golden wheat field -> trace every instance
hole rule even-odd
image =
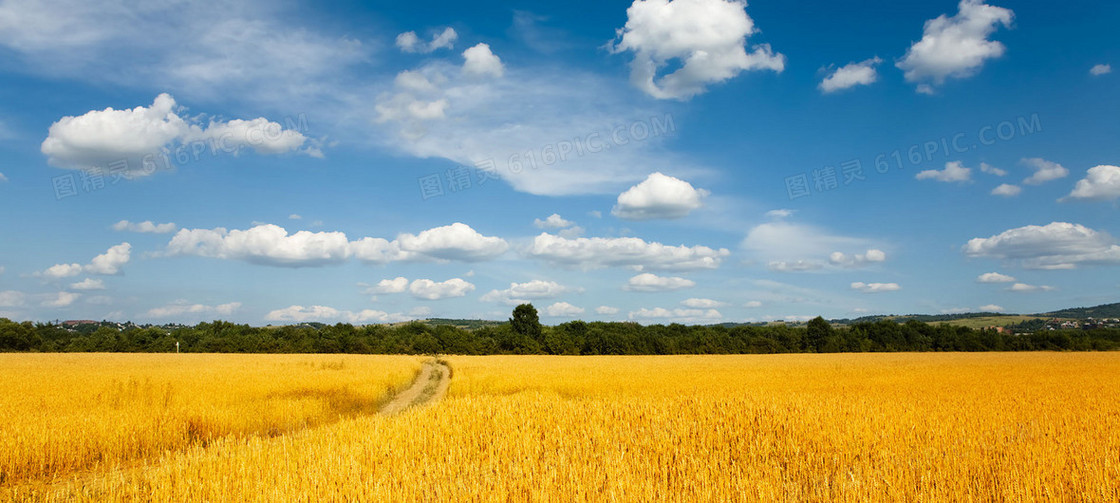
[[[759,501],[1118,501],[1120,490],[1120,353],[984,353],[619,357],[448,357],[453,374],[449,394],[437,404],[388,417],[356,410],[330,421],[331,405],[300,409],[310,421],[273,430],[257,426],[256,415],[286,416],[260,402],[292,400],[310,390],[364,389],[371,401],[402,385],[420,367],[420,357],[196,356],[185,367],[175,355],[3,355],[3,482],[8,498],[59,501]],[[208,410],[234,424],[201,440],[156,419],[169,374],[191,380],[197,387],[173,383],[172,409]],[[131,461],[130,469],[109,470],[101,457]],[[42,481],[45,468],[71,476]],[[149,449],[164,433],[177,439]],[[39,383],[32,376],[67,385]],[[69,385],[100,392],[83,394]]]

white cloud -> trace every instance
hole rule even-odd
[[[824,269],[828,265],[835,267],[856,267],[885,260],[887,254],[876,248],[871,248],[868,240],[830,234],[827,230],[812,226],[783,221],[774,221],[757,225],[750,230],[740,246],[765,263],[770,270],[782,272],[800,272]]]
[[[85,280],[71,284],[69,288],[73,290],[85,291],[96,290],[105,290],[104,282],[99,279],[87,278]]]
[[[463,67],[446,58],[427,62],[423,66],[400,73],[390,89],[383,89],[373,101],[377,142],[388,150],[423,158],[440,158],[484,172],[511,185],[515,190],[541,195],[603,194],[618,191],[659,170],[686,174],[706,171],[694,160],[664,149],[663,143],[677,132],[673,117],[649,101],[640,100],[606,76],[572,68],[557,69],[554,65],[527,67],[504,66],[504,79],[483,79],[468,75]]]
[[[984,273],[978,276],[976,281],[980,283],[1007,283],[1017,281],[1014,277],[996,272],[990,272],[988,273]]]
[[[991,192],[992,195],[1007,197],[1013,197],[1021,194],[1022,188],[1016,185],[1008,184],[1004,183],[994,188]]]
[[[131,222],[127,220],[121,220],[113,225],[112,228],[117,231],[125,231],[141,233],[154,233],[161,234],[174,232],[177,228],[176,224],[172,223],[167,223],[155,224],[151,221],[145,221],[137,223]]]
[[[1003,312],[1005,309],[1001,306],[993,304],[984,305],[979,307],[980,312]]]
[[[144,315],[150,318],[155,318],[164,319],[180,317],[187,315],[212,315],[229,316],[241,308],[242,304],[239,302],[235,302],[213,306],[200,304],[192,304],[184,300],[180,300],[167,305],[150,309]]]
[[[590,269],[606,267],[628,267],[639,270],[689,270],[718,268],[722,260],[731,253],[726,249],[714,249],[704,246],[669,246],[632,237],[608,238],[578,238],[570,239],[545,233],[536,236],[532,245],[527,252],[528,256],[561,265]]]
[[[567,228],[576,224],[574,222],[564,219],[558,214],[554,213],[544,220],[539,219],[534,219],[534,224],[537,228],[546,229],[558,229]]]
[[[1097,76],[1105,75],[1111,73],[1112,69],[1109,64],[1095,64],[1089,71],[1090,75]]]
[[[411,53],[430,53],[436,50],[444,48],[451,49],[459,36],[453,28],[447,27],[441,32],[433,34],[431,41],[426,43],[422,42],[414,31],[410,31],[399,34],[396,38],[396,45],[402,52]]]
[[[745,70],[768,69],[780,73],[784,68],[785,56],[773,52],[768,44],[756,45],[749,54],[745,46],[747,38],[756,32],[753,20],[745,12],[745,2],[730,0],[635,0],[627,10],[628,19],[624,27],[617,30],[617,39],[607,45],[613,54],[632,50],[634,57],[631,66],[631,83],[654,98],[685,100],[704,92],[707,86],[729,80]],[[679,61],[679,68],[668,75],[657,76],[660,70],[673,64]]]
[[[480,43],[470,48],[461,53],[464,59],[463,72],[465,75],[478,77],[492,77],[497,78],[502,77],[504,71],[504,67],[499,57],[492,53],[489,45],[484,43]]]
[[[59,292],[55,295],[46,299],[42,303],[42,307],[48,307],[59,308],[69,306],[82,296],[77,293],[68,292],[62,291],[64,292]]]
[[[126,242],[109,248],[105,253],[95,256],[87,266],[75,263],[69,264],[57,264],[37,274],[48,278],[55,279],[75,276],[83,273],[103,275],[115,275],[121,273],[121,268],[129,262],[131,257],[131,245]]]
[[[762,307],[763,303],[759,301],[749,301],[744,304],[744,307],[749,308],[758,308]]]
[[[680,302],[683,306],[691,308],[706,309],[722,307],[727,304],[723,302],[704,298],[689,298]]]
[[[525,283],[511,283],[509,288],[501,290],[492,290],[480,298],[486,302],[502,302],[509,305],[517,305],[529,302],[534,299],[552,298],[572,290],[554,281],[533,280]]]
[[[181,229],[166,246],[168,255],[194,255],[213,258],[243,260],[251,263],[290,267],[315,266],[343,262],[350,254],[350,243],[343,232],[316,232],[302,231],[289,235],[284,228],[271,224],[266,224],[253,227],[247,230],[228,230],[224,228],[206,229]]]
[[[401,250],[443,260],[478,261],[493,259],[502,254],[510,247],[502,238],[484,236],[462,222],[447,226],[439,227],[423,231],[416,235],[402,234],[397,238]]]
[[[545,308],[545,315],[553,317],[573,317],[584,313],[585,309],[578,307],[566,302],[557,302]]]
[[[961,0],[958,13],[952,17],[943,15],[925,22],[922,39],[912,44],[903,58],[895,64],[902,70],[907,81],[918,84],[918,92],[932,93],[934,88],[941,85],[949,78],[967,78],[978,72],[986,60],[1001,57],[1006,49],[1002,42],[987,40],[999,26],[1011,27],[1013,12],[1008,9],[985,4],[980,0]]]
[[[367,61],[371,50],[355,39],[338,35],[336,31],[316,31],[293,5],[255,1],[232,3],[215,0],[201,0],[189,2],[95,3],[78,0],[7,1],[0,5],[0,42],[21,64],[21,69],[51,77],[79,78],[103,85],[171,89],[202,99],[215,101],[237,95],[258,103],[289,104],[304,99],[297,107],[305,106],[310,97],[332,97],[333,90],[324,85],[349,67]]]
[[[275,310],[268,313],[264,319],[271,321],[300,323],[301,322],[345,322],[354,324],[373,323],[390,323],[410,320],[415,318],[399,313],[388,313],[383,311],[366,309],[357,312],[342,310],[326,306],[315,305],[306,307],[299,305],[293,305],[286,308]]]
[[[850,268],[860,267],[872,263],[880,263],[886,260],[886,253],[881,250],[875,249],[868,249],[865,253],[848,255],[838,251],[829,255],[829,262],[834,265],[841,267]]]
[[[925,170],[920,172],[916,175],[916,179],[921,180],[933,180],[946,183],[955,182],[967,182],[971,180],[971,169],[963,167],[962,163],[957,161],[946,162],[944,170]]]
[[[774,209],[766,212],[765,215],[770,218],[777,219],[788,218],[794,214],[795,210],[789,209]]]
[[[981,161],[980,166],[981,172],[1001,177],[1007,175],[1007,171],[990,165]]]
[[[295,213],[291,214],[287,217],[291,220],[301,220],[302,218],[302,216],[298,214],[293,214]]]
[[[1109,165],[1100,165],[1089,169],[1086,177],[1078,181],[1072,191],[1066,198],[1070,199],[1099,200],[1112,200],[1120,198],[1120,167]]]
[[[120,273],[120,268],[130,261],[131,244],[125,242],[110,248],[103,254],[97,256],[92,259],[90,264],[82,269],[87,273],[105,275],[115,275]]]
[[[822,262],[813,260],[805,260],[801,259],[792,261],[771,261],[766,264],[769,270],[780,272],[802,272],[820,270],[825,266]]]
[[[384,279],[380,281],[373,287],[367,290],[367,293],[372,294],[381,294],[402,293],[408,289],[409,281],[406,277],[398,277],[393,279]]]
[[[597,314],[604,315],[613,315],[619,313],[619,308],[615,307],[603,305],[596,308],[595,311]]]
[[[8,182],[10,180],[2,173],[0,173],[0,183],[4,182]]]
[[[392,241],[381,238],[366,237],[351,242],[343,232],[320,232],[300,231],[289,235],[284,228],[271,224],[258,225],[247,230],[207,229],[181,229],[167,245],[167,255],[194,255],[215,258],[241,260],[253,263],[290,267],[305,267],[341,263],[351,257],[367,262],[378,263],[407,260],[458,260],[470,262],[494,258],[508,249],[508,244],[501,238],[483,236],[465,224],[457,223],[451,225],[425,230],[416,235],[405,233]]]
[[[105,171],[121,168],[123,176],[134,177],[150,175],[157,169],[165,168],[178,157],[171,150],[198,141],[205,151],[235,153],[248,146],[260,154],[274,154],[296,151],[308,141],[299,131],[286,130],[278,123],[262,118],[224,122],[213,120],[204,128],[193,118],[181,118],[174,98],[165,93],[158,95],[151,106],[120,110],[109,109],[92,111],[80,116],[66,116],[51,125],[47,137],[41,144],[41,152],[48,157],[48,163],[56,167],[71,169],[99,168]],[[315,155],[320,152],[310,147],[303,152]]]
[[[691,212],[703,206],[703,199],[711,193],[707,190],[694,188],[690,183],[655,171],[643,181],[620,194],[617,199],[617,204],[612,210],[612,214],[621,218],[633,220],[664,219],[672,219],[685,217]]]
[[[823,93],[830,93],[861,85],[869,85],[877,81],[878,75],[875,66],[882,62],[881,58],[876,57],[860,62],[853,62],[836,69],[821,81],[818,87]]]
[[[961,252],[970,257],[980,257],[995,258],[1030,269],[1073,269],[1081,265],[1120,264],[1120,246],[1113,237],[1104,232],[1091,229],[1081,225],[1063,222],[1053,222],[1044,226],[1032,225],[1011,229],[987,238],[973,238],[964,245]]]
[[[81,274],[84,268],[81,264],[74,263],[72,264],[57,264],[50,267],[41,273],[44,277],[55,279],[77,276],[77,275]]]
[[[878,293],[892,291],[897,291],[901,289],[897,283],[875,283],[853,282],[850,285],[851,289],[866,293]]]
[[[10,308],[13,307],[20,307],[24,305],[27,296],[22,292],[11,290],[7,291],[0,291],[0,307]]]
[[[1070,171],[1059,164],[1039,158],[1027,158],[1020,161],[1024,164],[1034,169],[1035,172],[1021,183],[1032,185],[1039,185],[1046,182],[1066,177]]]
[[[679,277],[663,277],[655,275],[651,273],[642,273],[630,278],[627,284],[622,288],[625,290],[639,292],[661,292],[694,287],[696,283],[694,281]]]
[[[456,297],[463,297],[469,292],[475,290],[475,285],[459,278],[454,278],[441,282],[436,282],[429,279],[418,279],[413,281],[409,287],[409,291],[415,298],[426,300],[437,300]]]
[[[1010,287],[1006,290],[1013,292],[1028,293],[1033,292],[1046,291],[1050,291],[1054,289],[1054,288],[1050,286],[1040,285],[1033,285],[1022,283],[1015,283]]]
[[[722,314],[718,311],[714,309],[693,309],[679,308],[669,309],[657,307],[652,309],[644,308],[628,313],[629,319],[666,319],[677,322],[689,322],[704,321],[708,322],[718,320],[722,318]]]

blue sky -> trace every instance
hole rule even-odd
[[[620,2],[399,4],[264,2],[51,2],[0,1],[0,317],[40,320],[93,318],[162,323],[223,319],[256,324],[308,321],[378,323],[436,316],[503,319],[518,302],[532,301],[548,324],[583,319],[702,323],[853,317],[875,313],[1030,312],[1114,302],[1120,289],[1118,207],[1120,196],[1120,89],[1111,65],[1120,65],[1120,48],[1110,33],[1120,18],[1120,4],[1093,1],[1061,6],[1031,2],[806,2],[694,0]]]

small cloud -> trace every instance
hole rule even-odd
[[[993,304],[984,305],[979,307],[980,311],[985,312],[1003,312],[1005,309],[1001,306]]]
[[[886,254],[882,250],[874,249],[868,249],[865,253],[848,255],[841,252],[833,252],[829,258],[830,263],[839,267],[852,268],[859,267],[871,263],[880,263],[886,261]]]
[[[1095,64],[1089,71],[1090,74],[1094,76],[1100,76],[1108,74],[1112,71],[1110,64]]]
[[[619,308],[610,306],[603,305],[596,308],[595,311],[597,314],[604,315],[613,315],[619,313]]]
[[[764,215],[770,218],[777,219],[788,218],[794,214],[795,210],[789,209],[776,209],[765,212],[767,213]]]
[[[722,307],[727,304],[723,302],[704,298],[690,298],[680,302],[686,307],[708,309]]]
[[[69,289],[83,291],[100,290],[104,290],[105,288],[103,281],[99,279],[86,278],[85,280],[71,284]]]
[[[475,290],[475,285],[459,278],[453,278],[442,282],[437,282],[427,279],[418,279],[412,282],[409,287],[409,291],[414,297],[424,300],[439,300],[447,298],[460,297],[464,296],[469,292]]]
[[[759,301],[749,301],[744,304],[744,307],[749,308],[757,308],[762,307],[763,303]]]
[[[982,173],[990,174],[1001,177],[1007,175],[1007,171],[999,168],[994,167],[986,163],[982,162],[980,164],[980,169]]]
[[[916,84],[916,91],[923,94],[934,94],[935,88],[951,78],[966,78],[976,74],[987,60],[1001,57],[1007,49],[1001,42],[988,39],[1000,26],[1011,28],[1014,14],[1011,10],[986,4],[979,0],[961,0],[957,14],[951,17],[944,14],[925,22],[922,39],[913,43],[904,56],[895,66],[904,71],[904,80]]]
[[[1120,167],[1109,165],[1101,165],[1089,169],[1086,177],[1078,181],[1072,191],[1065,199],[1098,200],[1111,200],[1120,199]]]
[[[478,77],[483,77],[487,76],[497,78],[501,77],[504,72],[504,67],[499,57],[492,52],[489,45],[484,43],[480,43],[462,52],[464,59],[463,72],[468,75]]]
[[[976,281],[980,283],[1008,283],[1016,281],[1014,277],[996,272],[983,273],[977,277]]]
[[[708,190],[694,188],[690,183],[680,179],[656,172],[649,175],[645,180],[617,196],[617,204],[611,212],[617,217],[630,220],[669,219],[681,218],[702,207],[704,198],[710,194]]]
[[[0,173],[0,183],[7,182],[10,180],[2,173]]]
[[[897,283],[874,283],[854,282],[850,284],[851,289],[866,293],[877,293],[893,291],[897,291],[901,289]]]
[[[1070,171],[1059,164],[1040,158],[1023,158],[1021,163],[1030,167],[1036,171],[1021,183],[1031,185],[1039,185],[1046,182],[1066,177]]]
[[[564,219],[558,214],[554,213],[545,219],[534,219],[534,224],[537,228],[546,229],[561,229],[570,227],[574,225],[574,222]]]
[[[771,261],[767,263],[767,269],[778,272],[802,272],[822,269],[825,265],[821,262],[809,260],[797,260],[793,261]]]
[[[864,61],[850,63],[835,70],[821,81],[818,87],[822,93],[827,94],[861,85],[869,85],[877,81],[878,75],[875,66],[882,62],[881,58],[875,57]]]
[[[41,303],[43,307],[51,307],[60,308],[69,306],[82,296],[76,293],[68,292],[62,291],[64,292],[58,292],[54,297],[49,297]]]
[[[117,231],[124,231],[140,233],[146,233],[165,234],[175,232],[177,228],[176,224],[172,223],[166,223],[156,224],[151,221],[145,221],[137,223],[131,222],[127,220],[121,220],[113,225],[112,228]]]
[[[572,317],[586,312],[583,308],[578,307],[566,302],[557,302],[545,308],[545,313],[547,316],[558,317]]]
[[[945,164],[944,170],[926,170],[919,172],[916,176],[916,180],[933,180],[946,183],[957,182],[967,182],[971,180],[971,169],[963,167],[962,163],[958,161],[953,161]]]
[[[1020,194],[1022,190],[1020,186],[1005,183],[1000,185],[996,187],[991,191],[991,195],[1006,197],[1012,197],[1016,196]]]
[[[1016,283],[1006,290],[1013,292],[1030,293],[1030,292],[1049,291],[1054,290],[1054,287],[1043,285],[1033,285],[1022,283]]]
[[[430,53],[442,48],[451,49],[458,38],[457,32],[452,27],[447,27],[441,32],[434,34],[429,42],[422,42],[414,31],[403,32],[396,37],[396,45],[402,52],[411,53]]]
[[[694,281],[679,277],[663,277],[648,273],[643,273],[630,278],[627,285],[623,286],[623,290],[641,292],[661,292],[694,287],[696,283]]]
[[[295,213],[291,214],[287,217],[291,220],[301,220],[302,218],[302,216],[298,214],[293,214]]]
[[[380,281],[374,286],[366,290],[366,294],[384,294],[401,293],[406,291],[410,281],[404,277],[398,277],[393,279],[384,279]]]

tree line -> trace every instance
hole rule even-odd
[[[935,325],[912,320],[902,324],[892,321],[862,322],[835,328],[820,316],[800,328],[779,324],[763,326],[746,325],[738,326],[642,325],[630,322],[595,322],[573,321],[553,326],[540,325],[535,308],[527,304],[518,307],[509,322],[468,330],[449,325],[432,326],[418,321],[399,325],[354,326],[350,324],[260,327],[216,321],[172,328],[102,326],[81,331],[50,323],[14,322],[0,317],[0,351],[49,352],[176,352],[177,344],[180,352],[264,353],[464,354],[469,355],[502,354],[608,355],[671,354],[736,354],[830,352],[965,351],[1099,350],[1120,350],[1120,329],[1068,330],[1041,330],[1021,335],[943,324]]]

